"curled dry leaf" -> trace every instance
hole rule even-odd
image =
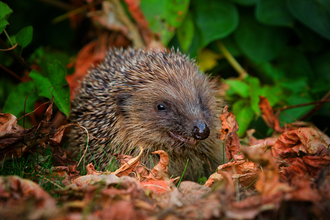
[[[228,160],[230,161],[232,159],[239,153],[241,145],[240,146],[239,138],[236,132],[239,128],[238,124],[234,115],[232,112],[228,112],[228,106],[225,106],[220,115],[220,119],[222,123],[222,126],[220,132],[220,140],[223,140],[225,143],[225,147],[227,159]]]
[[[17,124],[17,119],[14,115],[7,113],[0,113],[0,149],[3,149],[13,143],[14,143],[23,138],[24,132],[24,128],[23,128]]]
[[[160,157],[160,159],[158,163],[152,170],[147,178],[147,181],[152,180],[168,180],[169,178],[168,174],[167,176],[169,162],[169,158],[166,152],[162,150],[160,150],[152,152],[152,154],[158,154]]]
[[[210,186],[216,181],[222,180],[223,178],[222,174],[220,173],[227,173],[231,176],[233,180],[238,180],[240,185],[246,187],[250,186],[253,182],[255,182],[258,177],[258,172],[260,171],[254,162],[242,160],[237,160],[233,162],[229,162],[225,164],[221,165],[217,168],[217,172],[211,175],[204,185],[209,186]]]
[[[286,132],[281,135],[278,140],[272,148],[272,155],[276,158],[280,158],[295,157],[301,155],[302,153],[310,155],[316,155],[323,151],[327,151],[330,144],[330,139],[321,132],[316,130],[312,128],[298,128],[298,129]]]
[[[0,215],[2,219],[43,219],[52,217],[54,214],[58,213],[55,200],[47,193],[37,184],[32,181],[28,180],[15,176],[9,176],[5,177],[0,177]]]
[[[125,163],[114,172],[111,173],[114,174],[119,177],[124,176],[126,176],[133,171],[133,170],[138,163],[144,151],[142,147],[140,147],[140,152],[138,156],[129,160],[129,161]]]

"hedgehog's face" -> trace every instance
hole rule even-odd
[[[119,96],[117,103],[121,113],[124,116],[127,129],[127,134],[139,141],[147,142],[153,145],[162,145],[176,148],[181,147],[191,147],[196,146],[199,142],[208,138],[210,134],[210,130],[213,126],[212,124],[214,103],[214,99],[210,92],[210,86],[205,76],[185,82],[176,82],[172,85],[168,83],[155,82],[151,83],[146,87],[133,94]]]

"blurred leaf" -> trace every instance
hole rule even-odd
[[[283,98],[287,98],[284,96],[283,95],[283,88],[278,85],[274,85],[276,86],[264,86],[261,90],[261,95],[267,98],[270,103],[271,106],[274,106],[277,102]]]
[[[8,18],[12,12],[11,8],[6,4],[0,1],[0,20],[3,19],[8,19]]]
[[[24,48],[29,44],[31,43],[33,34],[33,30],[32,26],[30,26],[23,28],[16,36],[16,40],[18,44],[19,45],[23,48]]]
[[[237,27],[239,20],[239,16],[238,11],[235,5],[229,2],[221,0],[210,0],[206,2],[202,1],[195,0],[191,3],[193,3],[196,21],[197,26],[201,32],[202,38],[202,46],[206,46],[211,42],[217,39],[221,39],[227,36],[234,31]]]
[[[52,97],[51,93],[49,92],[52,90],[51,86],[52,86],[48,78],[41,75],[38,71],[34,70],[32,70],[29,75],[34,81],[38,89],[38,92],[39,96],[47,97],[47,98],[51,99]]]
[[[181,26],[177,30],[177,37],[180,44],[180,46],[185,53],[187,52],[193,40],[194,36],[194,25],[191,14],[192,13],[188,13],[183,22]]]
[[[305,1],[297,0],[287,0],[286,2],[289,9],[293,16],[313,30],[322,36],[329,40],[330,40],[330,2],[327,0],[303,0]]]
[[[259,21],[265,24],[274,25],[285,26],[289,26],[293,25],[294,20],[287,8],[285,2],[285,0],[259,0],[257,1],[256,10],[256,16]]]
[[[313,69],[316,74],[317,78],[325,78],[330,80],[330,51],[326,51],[326,52],[316,57],[313,57],[312,64]]]
[[[1,19],[0,22],[0,34],[4,31],[6,27],[9,23],[4,19]]]
[[[195,29],[194,36],[191,44],[188,51],[188,55],[189,53],[191,58],[195,58],[197,56],[198,52],[198,51],[200,48],[200,41],[201,37],[199,32],[196,27]]]
[[[53,87],[49,89],[54,92],[53,93],[54,99],[54,103],[56,104],[60,111],[61,111],[67,116],[69,116],[70,112],[70,91],[69,86],[65,78],[66,74],[66,70],[59,61],[55,60],[53,64],[48,64],[49,80],[49,81],[52,86]],[[41,90],[46,93],[47,91]]]
[[[311,92],[315,94],[316,93],[322,93],[322,94],[328,91],[329,91],[330,79],[324,79],[320,78],[314,82],[311,88]]]
[[[244,5],[248,6],[246,5],[252,5],[256,3],[258,1],[256,0],[230,0],[238,4]]]
[[[198,54],[197,58],[197,62],[201,71],[205,72],[212,69],[218,64],[217,59],[218,59],[220,58],[220,54],[216,53],[213,51],[209,49],[204,49]]]
[[[240,101],[235,102],[232,107],[233,112],[239,125],[239,129],[237,133],[240,137],[242,137],[249,126],[254,116],[254,112],[252,108],[249,106],[245,104],[243,100],[238,100]]]
[[[277,67],[271,63],[269,62],[259,62],[257,63],[252,63],[256,66],[256,70],[261,73],[259,73],[260,77],[266,78],[265,77],[266,75],[268,79],[269,78],[272,79],[272,83],[274,81],[279,81],[286,77],[285,73]]]
[[[260,108],[259,107],[259,100],[260,100],[259,96],[265,94],[262,94],[262,89],[260,85],[260,81],[258,78],[250,76],[249,76],[245,78],[245,80],[249,85],[249,94],[251,101],[251,107],[255,113],[259,116],[259,115],[261,112]]]
[[[256,22],[251,16],[245,16],[240,19],[240,23],[237,29],[234,33],[235,38],[238,45],[245,55],[251,59],[257,62],[262,61],[268,61],[276,58],[286,45],[287,39],[285,31],[283,29],[267,26]]]
[[[250,97],[249,96],[249,94],[250,86],[246,83],[239,80],[233,80],[229,79],[224,81],[229,85],[229,87],[239,95],[244,98]]]
[[[36,89],[34,82],[30,81],[28,82],[21,83],[15,88],[14,88],[8,97],[2,110],[2,112],[6,113],[10,113],[14,115],[18,118],[21,116],[24,111],[24,106],[25,100],[28,94],[33,90],[32,94],[29,95],[26,101],[26,107],[25,111],[26,113],[31,112],[34,110],[35,101],[36,101],[38,97]]]
[[[282,82],[282,86],[285,88],[289,89],[293,94],[297,94],[300,95],[306,93],[307,93],[308,89],[308,78],[306,77],[300,77],[298,78],[297,78],[285,81]]]
[[[161,34],[161,38],[162,42],[165,46],[167,45],[174,35],[175,28],[179,28],[183,21],[183,20],[186,15],[189,4],[189,0],[141,0],[140,6],[146,18],[149,22],[150,27],[153,32]]]
[[[300,52],[296,49],[290,48],[286,48],[280,56],[278,60],[278,68],[281,70],[285,73],[287,78],[294,78],[304,76],[308,77],[311,80],[315,78],[315,75],[308,60],[304,54]]]

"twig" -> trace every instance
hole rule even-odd
[[[71,16],[76,15],[82,13],[88,9],[89,8],[102,3],[103,0],[98,0],[100,1],[96,1],[91,3],[87,5],[84,5],[78,8],[71,10],[68,12],[53,19],[52,22],[54,24],[55,24],[64,20],[70,17]]]
[[[303,116],[299,118],[299,121],[303,121],[304,120],[315,113],[320,109],[321,109],[325,102],[322,102],[324,101],[329,99],[330,97],[330,91],[328,91],[328,93],[320,100],[322,101],[321,103],[317,103],[313,109],[312,109],[307,113]]]
[[[75,8],[71,5],[57,0],[38,0],[41,2],[54,6],[58,8],[63,9],[69,11],[73,10]]]
[[[230,53],[224,45],[219,40],[218,44],[220,49],[224,56],[233,68],[238,72],[240,80],[241,79],[243,79],[248,75],[244,68],[240,65],[237,61]]]
[[[24,60],[24,59],[17,54],[16,54],[14,50],[11,50],[7,52],[11,54],[10,55],[14,57],[23,67],[29,71],[33,70],[32,69]],[[10,48],[2,39],[0,39],[0,43],[1,47],[3,47],[7,49]]]
[[[108,1],[113,3],[115,7],[116,10],[115,11],[117,14],[117,18],[121,20],[124,24],[130,31],[131,36],[130,36],[132,41],[135,48],[143,48],[145,45],[142,39],[137,27],[132,23],[126,13],[121,4],[118,0],[108,0]]]
[[[325,100],[315,101],[313,102],[301,104],[290,106],[285,106],[282,108],[277,108],[273,109],[274,111],[281,110],[281,111],[294,108],[307,106],[312,105],[323,103],[325,103],[330,102],[330,99]]]
[[[18,46],[17,42],[16,44],[9,48],[5,49],[0,49],[0,51],[4,51],[4,52],[13,50]]]
[[[48,101],[42,104],[35,109],[31,112],[25,114],[21,117],[18,119],[18,121],[22,119],[22,118],[27,116],[33,113],[39,109],[39,108],[48,103],[52,101],[51,99],[50,101]]]
[[[13,76],[17,79],[21,81],[22,82],[23,81],[21,77],[20,77],[15,73],[6,67],[1,64],[0,63],[0,68],[1,68]]]

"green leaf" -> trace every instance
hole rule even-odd
[[[38,92],[39,96],[47,97],[47,98],[51,99],[52,97],[50,91],[52,91],[51,84],[48,78],[41,75],[38,71],[34,70],[32,70],[29,75],[34,81],[38,89]]]
[[[19,45],[23,48],[25,48],[32,40],[33,33],[33,29],[32,26],[30,26],[23,28],[21,31],[20,30],[16,36],[16,40],[18,44]]]
[[[34,81],[38,89],[39,95],[51,99],[53,94],[54,98],[54,102],[61,112],[62,111],[65,115],[69,116],[70,112],[70,93],[68,84],[65,78],[66,74],[66,70],[57,59],[53,64],[48,64],[48,71],[49,73],[48,78],[42,75],[33,69],[29,75]]]
[[[166,46],[175,34],[175,28],[180,27],[186,15],[188,8],[189,4],[189,0],[141,0],[140,6],[146,18],[149,22],[149,25],[152,31],[156,33],[160,33],[162,42]]]
[[[238,94],[242,97],[245,98],[249,97],[249,93],[250,87],[247,83],[237,80],[225,80],[225,81],[229,86],[232,89]]]
[[[180,44],[180,46],[185,53],[187,52],[193,40],[194,36],[194,25],[191,14],[192,13],[188,13],[183,22],[181,26],[177,30],[177,37]]]
[[[25,111],[26,113],[31,112],[34,110],[35,102],[36,101],[38,97],[36,89],[34,82],[30,81],[28,82],[21,83],[15,88],[14,88],[8,97],[6,101],[3,109],[2,112],[6,113],[10,113],[14,115],[18,118],[21,116],[24,111],[24,107],[25,99],[26,99],[26,108]],[[32,94],[28,94],[33,90]],[[28,96],[27,100],[26,98],[27,96]]]
[[[257,1],[256,10],[256,16],[259,21],[263,23],[271,25],[288,26],[292,26],[294,20],[287,8],[285,2],[285,0],[259,0]]]
[[[261,88],[259,79],[255,77],[254,77],[249,76],[245,78],[246,82],[248,83],[250,87],[248,88],[250,89],[249,93],[251,101],[251,107],[256,114],[259,115],[261,112],[259,107],[259,103],[260,99],[259,96],[265,94],[262,94],[262,88]]]
[[[315,79],[315,75],[307,57],[301,52],[298,50],[294,48],[290,48],[288,47],[279,57],[277,65],[279,69],[286,73],[286,78],[293,78],[305,76],[309,78],[311,80]]]
[[[230,0],[236,3],[241,5],[245,5],[246,6],[255,4],[257,0]]]
[[[289,10],[293,15],[296,18],[304,24],[325,38],[330,40],[330,2],[327,0],[303,0],[305,1],[297,0],[287,0],[286,2]]]
[[[6,27],[9,23],[4,19],[1,19],[0,22],[0,34],[4,31]]]
[[[201,32],[202,38],[202,46],[206,46],[211,42],[215,40],[224,38],[234,31],[237,27],[239,20],[239,14],[237,9],[235,5],[229,2],[221,0],[210,0],[206,2],[202,1],[194,0],[193,3],[195,15],[196,23],[198,27]]]
[[[0,1],[0,19],[8,19],[9,15],[13,12],[12,11],[8,5]]]
[[[243,52],[248,57],[254,61],[258,62],[263,61],[268,61],[276,58],[283,49],[287,42],[287,38],[286,33],[284,29],[267,26],[259,23],[254,20],[252,16],[241,16],[240,23],[237,29],[234,33],[235,38],[238,45]]]
[[[237,133],[240,137],[242,137],[252,121],[254,116],[254,112],[252,108],[245,103],[244,102],[243,100],[240,100],[236,102],[232,105],[233,112],[239,125],[239,129]]]
[[[66,74],[66,70],[59,61],[55,60],[53,64],[48,64],[49,80],[49,81],[52,86],[51,91],[53,91],[54,101],[55,105],[56,104],[60,111],[62,111],[65,115],[69,117],[70,111],[70,92],[69,85],[66,80],[65,78]]]

